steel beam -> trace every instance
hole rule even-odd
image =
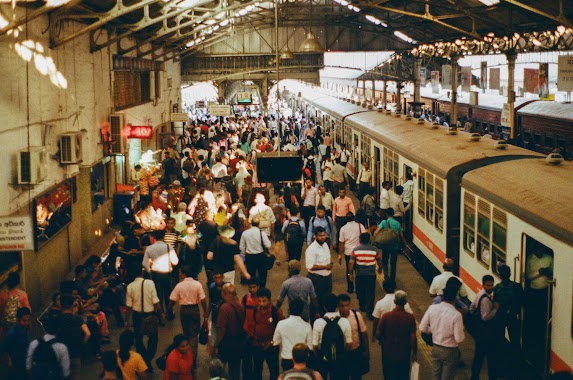
[[[563,11],[563,0],[560,0],[560,14],[556,16],[552,15],[533,6],[522,3],[516,0],[505,0],[505,2],[526,10],[546,18],[557,22],[567,27],[573,27],[573,22],[564,16]]]
[[[4,27],[0,29],[0,36],[5,35],[8,31],[28,23],[29,22],[50,12],[54,12],[55,10],[60,9],[69,8],[79,3],[82,0],[73,0],[66,4],[60,6],[54,7],[49,7],[45,5],[32,11],[28,13],[23,17],[16,20],[11,21]]]

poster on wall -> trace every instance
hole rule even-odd
[[[523,87],[525,92],[534,93],[538,93],[539,70],[537,69],[524,68],[524,85]]]
[[[420,86],[424,87],[425,85],[426,87],[426,79],[427,71],[426,67],[420,67]]]
[[[431,77],[432,93],[436,94],[439,93],[439,89],[440,73],[439,71],[431,71]]]
[[[452,69],[451,65],[443,65],[442,68],[442,89],[447,90],[451,90],[451,77]]]
[[[539,66],[539,75],[538,80],[539,92],[538,94],[540,98],[547,98],[549,94],[549,80],[548,76],[549,68],[549,64],[547,63],[541,63]]]
[[[490,89],[499,90],[500,86],[500,68],[490,68],[489,71],[489,87]]]
[[[564,91],[569,92],[573,91],[573,55],[562,55],[558,57],[558,71],[557,86],[559,91]]]
[[[487,87],[487,63],[486,61],[482,61],[480,64],[480,88],[485,91]]]
[[[36,250],[42,247],[48,241],[72,221],[72,207],[74,188],[74,184],[72,180],[67,180],[53,188],[33,199],[33,208],[32,212],[34,225],[34,241]]]
[[[468,67],[461,67],[461,79],[460,77],[461,89],[462,91],[469,92],[471,89],[471,81],[472,77],[471,66],[466,66]]]

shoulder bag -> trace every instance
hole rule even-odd
[[[376,247],[381,248],[381,247],[395,244],[399,243],[400,239],[399,232],[391,228],[387,219],[385,226],[374,236],[373,243]]]
[[[260,229],[260,237],[262,252],[261,254],[265,256],[264,259],[264,266],[266,270],[270,270],[274,266],[276,258],[275,257],[269,250],[265,247],[263,239],[263,233]]]
[[[359,364],[354,367],[359,369],[361,375],[364,375],[370,372],[369,353],[365,349],[366,345],[365,341],[365,337],[361,331],[361,324],[356,310],[352,310],[355,316],[357,323],[360,342],[360,345],[358,349],[360,351],[360,355]]]

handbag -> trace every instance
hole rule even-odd
[[[204,345],[205,345],[208,343],[209,337],[209,332],[208,327],[206,322],[201,328],[200,331],[198,339],[199,344]]]
[[[360,363],[353,368],[357,368],[362,376],[370,372],[370,367],[369,356],[366,357],[364,356],[366,344],[364,335],[361,332],[361,324],[356,310],[352,310],[355,316],[357,322],[359,335],[360,343],[358,350],[360,350],[360,357],[359,361]]]
[[[265,257],[264,258],[264,267],[267,271],[268,270],[272,269],[275,263],[276,259],[274,255],[270,253],[270,251],[265,247],[263,242],[262,231],[260,231],[261,245],[262,249],[263,249],[262,253]]]
[[[379,231],[374,237],[373,241],[373,245],[379,248],[382,246],[386,246],[395,244],[399,243],[400,239],[399,231],[393,229],[389,227],[389,223],[386,219],[386,226]]]
[[[166,362],[168,354],[166,353],[156,359],[156,365],[158,368],[159,369],[163,371],[166,369]]]
[[[140,331],[141,335],[146,336],[150,336],[158,334],[159,322],[159,318],[154,314],[151,315],[147,316],[141,321],[140,327]],[[143,279],[141,289],[141,312],[144,313],[144,285],[145,279]]]

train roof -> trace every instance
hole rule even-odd
[[[522,107],[516,112],[520,115],[530,115],[550,118],[555,119],[560,119],[573,121],[573,104],[569,104],[556,102],[552,101],[536,101],[538,102],[533,102]]]
[[[300,93],[305,100],[316,107],[324,111],[328,111],[329,115],[335,116],[341,120],[346,116],[352,114],[368,110],[359,105],[350,103],[323,93],[318,89],[314,89],[307,86],[297,86]]]
[[[383,143],[403,156],[419,164],[444,178],[453,170],[462,166],[467,170],[482,165],[484,161],[495,162],[524,157],[540,157],[537,153],[511,145],[504,150],[495,149],[493,139],[483,137],[479,142],[468,142],[469,134],[458,130],[458,135],[447,135],[444,127],[434,130],[430,128],[428,121],[420,126],[415,119],[408,121],[401,117],[397,117],[376,112],[367,112],[349,116],[344,120],[362,132]]]
[[[485,94],[480,92],[478,95],[478,106],[499,110],[501,111],[504,103],[507,103],[507,96],[496,94]],[[436,94],[432,92],[431,88],[427,87],[428,88],[421,88],[421,95],[422,97],[436,100],[450,102],[450,98],[447,97],[447,90],[442,90],[440,93]],[[537,99],[527,99],[520,97],[516,99],[514,106],[516,108],[522,104]],[[468,105],[469,103],[469,94],[464,92],[462,97],[458,99],[458,103]]]
[[[573,179],[573,163],[565,162],[558,166],[547,165],[543,159],[525,159],[527,160],[510,161],[480,168],[467,173],[463,178],[461,186],[485,198],[528,223],[573,246],[573,193],[572,189]]]

